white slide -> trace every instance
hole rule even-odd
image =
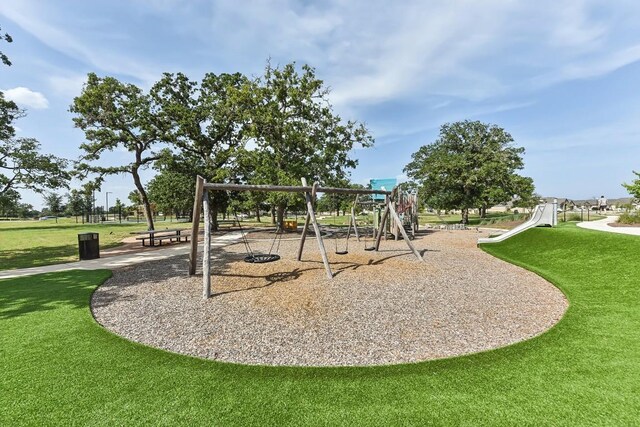
[[[478,244],[485,243],[495,243],[503,241],[530,228],[540,226],[553,226],[557,225],[557,202],[555,203],[549,203],[537,205],[534,209],[532,217],[526,222],[498,236],[489,238],[478,238]]]

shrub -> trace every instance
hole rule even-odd
[[[626,213],[621,214],[618,219],[617,223],[628,224],[640,224],[640,213],[636,212],[634,213],[628,212],[624,212]]]

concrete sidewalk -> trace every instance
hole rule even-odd
[[[192,244],[183,244],[156,250],[116,256],[105,258],[67,263],[20,269],[0,271],[0,279],[54,272],[76,269],[86,270],[105,269],[114,269],[141,263],[169,258],[175,256],[188,254]],[[233,232],[218,237],[212,238],[212,247],[218,246],[224,246],[238,241],[241,237],[240,232]],[[185,264],[185,275],[187,271],[187,267]]]
[[[618,217],[616,216],[607,216],[609,217],[600,220],[588,222],[581,222],[576,225],[581,228],[599,231],[609,232],[622,234],[635,235],[640,236],[640,227],[614,227],[607,225],[616,221]]]

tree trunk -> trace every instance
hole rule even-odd
[[[137,168],[132,169],[132,174],[134,179],[134,183],[140,195],[142,203],[144,207],[148,230],[154,230],[153,214],[149,200],[147,194],[141,181],[138,172]]]
[[[485,217],[486,219],[487,207],[485,206],[483,206],[479,208],[480,217],[484,219]]]
[[[280,203],[277,207],[277,223],[278,229],[282,230],[283,229],[284,221],[284,214],[286,209],[286,205]]]
[[[219,230],[219,226],[217,216],[218,216],[219,208],[215,203],[210,203],[210,210],[211,230],[209,231],[214,231],[214,232]]]
[[[276,224],[275,207],[273,204],[271,207],[271,222],[272,224]]]
[[[463,208],[462,211],[462,224],[468,224],[469,210],[468,208]]]
[[[260,208],[258,205],[255,210],[256,218],[256,220],[257,222],[261,222],[260,213]]]

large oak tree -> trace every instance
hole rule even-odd
[[[230,170],[236,162],[238,152],[246,143],[246,126],[248,119],[251,95],[254,90],[253,83],[241,73],[227,74],[207,73],[201,81],[193,81],[181,73],[174,74],[167,73],[152,87],[151,96],[160,109],[159,114],[171,126],[166,138],[172,143],[171,153],[166,153],[161,162],[161,168],[183,175],[190,176],[194,182],[197,175],[202,175],[209,182],[223,182],[231,179]],[[211,193],[211,213],[213,228],[217,229],[217,214],[225,209],[228,199],[227,194],[220,192]]]
[[[524,166],[523,160],[524,148],[514,146],[512,136],[503,129],[497,126],[476,121],[465,121],[443,124],[437,141],[422,147],[412,155],[412,160],[404,169],[408,176],[421,185],[421,194],[430,206],[440,209],[461,209],[463,223],[468,223],[468,213],[470,208],[478,208],[482,211],[496,204],[510,201],[514,197],[528,198],[534,189],[532,179],[517,174]]]
[[[123,83],[112,77],[98,77],[95,73],[90,73],[80,96],[75,98],[69,110],[77,115],[73,120],[75,125],[84,131],[87,141],[80,146],[83,152],[76,168],[82,176],[97,174],[97,181],[101,182],[106,175],[119,174],[130,174],[141,197],[149,231],[154,229],[152,210],[147,194],[140,176],[140,171],[152,165],[159,157],[157,145],[166,139],[167,125],[163,122],[155,108],[150,96],[133,84]],[[122,148],[132,154],[129,161],[118,165],[106,166],[101,159],[102,154]]]
[[[268,63],[263,77],[258,82],[251,117],[252,135],[255,139],[256,149],[262,153],[254,174],[255,183],[266,183],[280,185],[300,185],[300,179],[305,176],[312,182],[316,180],[326,184],[346,178],[349,170],[358,164],[350,155],[351,150],[357,146],[368,147],[373,144],[373,139],[364,125],[354,121],[344,121],[334,111],[328,100],[329,91],[321,80],[317,78],[312,67],[304,64],[299,71],[294,62],[281,67],[273,67]],[[286,207],[293,202],[291,193],[271,193],[268,201],[276,206],[277,222],[282,227]]]

